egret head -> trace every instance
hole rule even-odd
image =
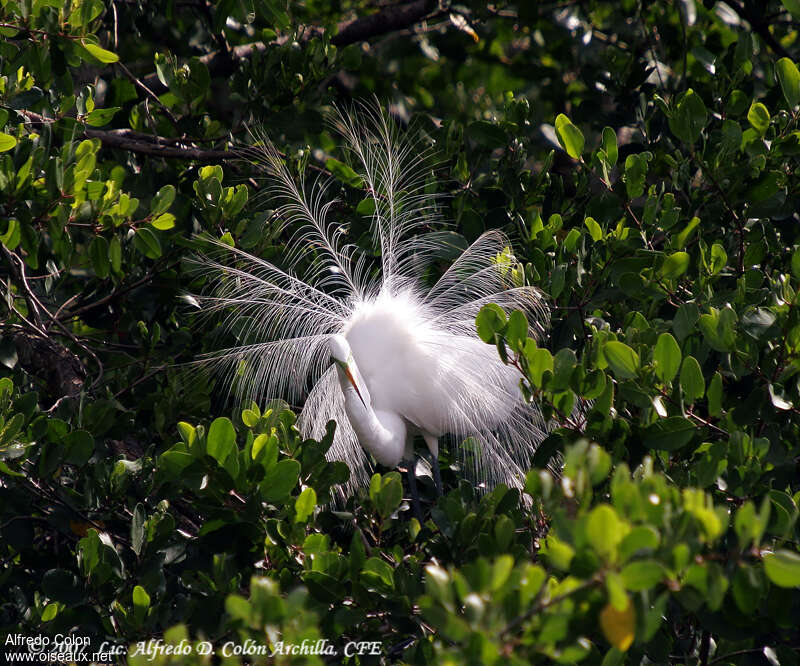
[[[330,338],[329,347],[333,361],[338,367],[338,371],[342,382],[347,382],[352,386],[362,404],[366,409],[368,403],[365,397],[365,391],[358,380],[359,376],[349,343],[342,335],[335,335]]]
[[[333,335],[330,339],[329,344],[329,348],[331,355],[333,361],[342,368],[346,368],[352,358],[351,347],[343,335]]]

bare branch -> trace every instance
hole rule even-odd
[[[725,3],[742,19],[748,22],[752,28],[774,53],[782,57],[792,57],[789,53],[777,40],[772,34],[769,29],[769,24],[765,23],[763,19],[759,14],[759,10],[754,10],[747,1],[740,3],[735,0],[725,0]]]
[[[100,130],[82,126],[82,137],[98,138],[104,146],[158,157],[191,160],[203,162],[212,162],[241,157],[236,151],[207,149],[199,148],[190,144],[189,140],[167,138],[126,129]],[[16,111],[26,117],[32,124],[49,124],[56,120],[27,110]]]

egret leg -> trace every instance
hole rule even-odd
[[[428,448],[430,455],[431,466],[433,471],[434,480],[438,496],[442,496],[443,490],[438,459],[438,437],[432,434],[423,431],[422,434]]]
[[[403,463],[407,470],[409,487],[412,498],[412,503],[415,515],[421,524],[423,520],[420,499],[416,483],[415,466],[415,460],[412,458],[407,460]]]
[[[436,489],[437,491],[437,496],[441,497],[443,494],[443,489],[439,465],[438,460],[438,456],[431,454],[431,461]]]

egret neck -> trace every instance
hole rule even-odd
[[[371,395],[358,369],[348,343],[343,336],[336,335],[332,337],[330,345],[333,359],[336,365],[339,382],[344,398],[346,414],[362,446],[370,452],[380,464],[390,467],[395,467],[405,458],[407,443],[407,426],[402,417],[394,412],[373,409],[371,402]]]

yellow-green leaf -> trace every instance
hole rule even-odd
[[[794,552],[786,550],[779,550],[772,553],[766,553],[763,558],[766,573],[771,582],[780,587],[800,587],[800,555]]]
[[[5,152],[12,149],[16,146],[17,142],[16,138],[14,136],[1,132],[0,133],[0,152]]]
[[[559,114],[556,119],[555,124],[555,129],[559,142],[570,157],[578,160],[581,156],[585,142],[584,137],[579,128],[572,124],[568,117],[563,114]]]
[[[118,55],[99,46],[88,42],[82,41],[81,44],[94,58],[105,64],[117,63],[119,59]]]

